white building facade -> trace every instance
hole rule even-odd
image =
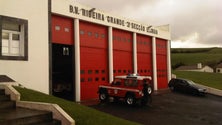
[[[1,42],[0,53],[0,74],[7,75],[19,83],[26,87],[46,93],[65,98],[72,100],[78,101],[96,98],[97,94],[97,89],[100,84],[110,83],[115,75],[121,75],[129,73],[138,73],[142,75],[150,75],[153,79],[154,90],[167,88],[167,84],[171,77],[170,48],[170,35],[169,26],[156,26],[142,24],[122,17],[118,17],[108,13],[105,13],[95,8],[85,6],[70,0],[6,0],[2,0],[0,6],[0,38]]]

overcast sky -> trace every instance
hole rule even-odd
[[[161,25],[170,24],[172,37],[172,42],[171,47],[183,48],[214,47],[222,47],[222,5],[221,0],[74,0],[82,4],[97,8],[97,9],[133,20],[150,25],[148,24],[155,25]]]

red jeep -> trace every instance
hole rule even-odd
[[[141,105],[145,105],[151,100],[151,96],[150,96],[152,92],[151,82],[152,80],[150,76],[139,76],[135,74],[129,74],[131,75],[123,76],[116,76],[111,84],[107,85],[101,85],[100,84],[98,94],[99,92],[99,98],[101,102],[104,102],[108,100],[110,96],[114,98],[114,100],[124,99],[125,101],[128,105],[133,105],[137,103],[135,102],[139,102]]]

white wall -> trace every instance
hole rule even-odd
[[[116,28],[133,32],[141,34],[149,35],[150,36],[154,36],[157,38],[161,38],[169,40],[171,39],[170,28],[169,30],[169,25],[154,27],[156,26],[151,27],[151,29],[154,28],[152,29],[158,30],[158,34],[156,34],[148,32],[136,29],[137,28],[132,28],[132,23],[135,24],[145,26],[146,28],[152,25],[144,24],[128,19],[124,17],[115,16],[115,15],[99,10],[99,8],[95,8],[95,9],[93,12],[99,13],[104,15],[104,21],[87,16],[83,16],[81,11],[80,11],[81,9],[90,10],[93,8],[85,5],[79,4],[81,3],[81,0],[80,1],[74,0],[52,0],[52,13],[54,13],[67,16],[73,18],[77,18],[81,20],[85,20],[91,22],[107,26],[110,26]],[[106,20],[106,16],[112,17],[117,19],[124,20],[125,24],[124,26],[113,23],[111,23]],[[79,13],[80,14],[76,14],[75,12],[70,12],[70,5],[78,7]],[[127,22],[129,22],[130,26],[128,27],[126,23]],[[78,3],[79,1],[80,3]]]
[[[204,72],[208,72],[213,73],[214,71],[211,67],[207,66],[204,66],[202,70]]]
[[[197,71],[197,72],[210,72],[210,73],[213,73],[215,71],[211,67],[208,66],[205,66],[202,69],[196,69],[196,70],[186,70],[186,71]],[[185,71],[185,70],[184,71]]]
[[[48,49],[48,0],[0,0],[0,15],[8,16],[11,17],[20,18],[28,20],[28,61],[18,61],[0,60],[0,74],[4,74],[7,75],[21,84],[28,88],[38,90],[45,93],[49,93],[49,77],[48,72],[49,74]]]

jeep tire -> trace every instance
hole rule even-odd
[[[126,101],[127,105],[131,105],[129,106],[135,105],[136,101],[136,100],[133,94],[128,94],[125,98],[125,103]]]
[[[108,99],[108,95],[106,91],[100,91],[99,94],[99,100],[102,102],[106,102]]]
[[[152,87],[150,86],[149,85],[147,89],[148,95],[152,94],[153,90],[152,92]]]

